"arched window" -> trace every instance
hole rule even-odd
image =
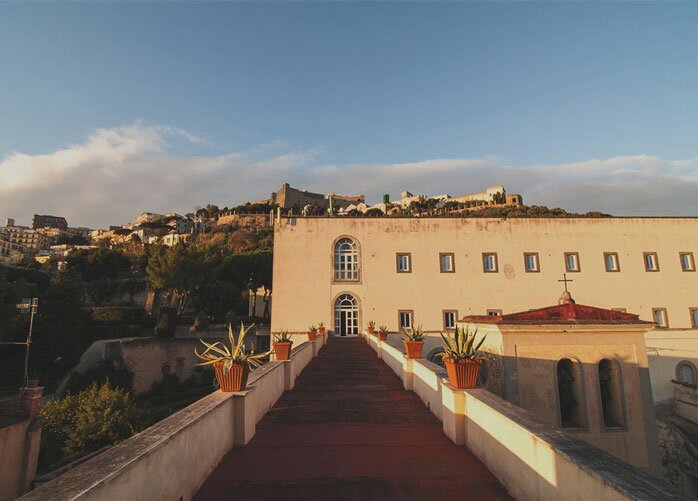
[[[558,398],[560,417],[560,423],[563,428],[585,428],[586,426],[584,393],[583,389],[581,364],[568,358],[564,358],[558,361],[556,369],[558,392]]]
[[[341,238],[336,243],[334,249],[334,281],[359,281],[359,256],[358,247],[355,241],[350,238]]]
[[[358,302],[356,298],[350,294],[342,294],[336,299],[334,307],[334,321],[335,327],[334,334],[340,336],[355,336],[359,334],[359,317]]]
[[[609,428],[625,427],[624,405],[624,401],[622,389],[620,368],[617,362],[606,359],[602,359],[598,364],[598,376],[603,422],[604,427]]]
[[[682,383],[694,385],[696,384],[696,371],[694,366],[690,362],[684,361],[678,364],[676,368],[676,380]]]

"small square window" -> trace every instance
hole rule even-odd
[[[569,272],[580,272],[580,265],[579,254],[575,252],[569,252],[564,254],[566,271]]]
[[[528,272],[540,272],[539,261],[539,257],[538,253],[524,253],[525,271]]]
[[[457,318],[457,310],[443,310],[443,328],[446,330],[451,330],[455,329]]]
[[[411,253],[396,253],[397,273],[411,273]]]
[[[440,269],[441,273],[455,273],[454,260],[454,253],[440,253],[439,256],[440,265]]]
[[[659,271],[659,265],[658,260],[657,253],[653,252],[646,252],[643,253],[645,268],[647,272],[654,272]]]
[[[398,313],[399,329],[407,329],[413,326],[413,310],[400,310]]]
[[[618,253],[614,252],[605,252],[604,255],[604,260],[605,268],[607,272],[620,272]]]
[[[483,271],[486,273],[498,273],[498,262],[497,253],[489,252],[482,254],[483,262]]]
[[[679,254],[682,271],[687,272],[691,272],[695,271],[695,266],[694,257],[692,252],[682,252]]]
[[[502,314],[502,310],[500,309],[488,309],[487,312],[487,316],[501,316]]]
[[[691,326],[694,328],[698,328],[698,307],[693,307],[689,309],[691,321]]]
[[[658,328],[668,328],[669,326],[668,321],[668,317],[666,308],[652,308],[653,315],[653,319],[655,323]]]

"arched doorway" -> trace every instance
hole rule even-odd
[[[352,294],[341,294],[336,300],[334,306],[334,334],[338,336],[357,336],[359,333],[359,312],[358,301]]]

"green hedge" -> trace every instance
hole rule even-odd
[[[124,322],[130,324],[138,324],[143,323],[145,315],[144,309],[140,307],[120,307],[101,306],[97,307],[92,307],[88,308],[88,317],[90,321],[101,322]]]

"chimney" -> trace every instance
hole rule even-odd
[[[14,218],[8,218],[7,217],[5,226],[8,227],[14,227],[15,223],[15,222]]]

